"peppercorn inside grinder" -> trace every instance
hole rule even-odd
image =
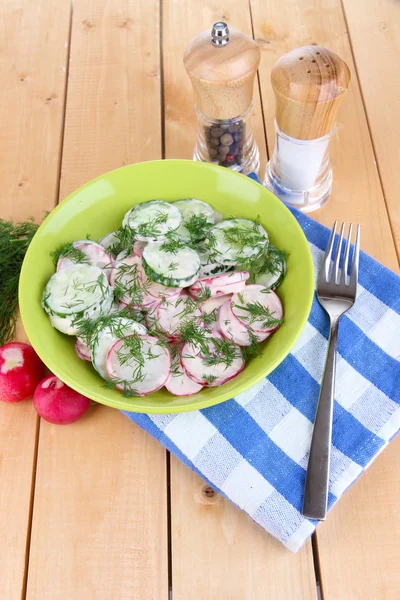
[[[276,142],[274,152],[266,168],[264,186],[286,203],[297,208],[303,212],[311,212],[324,204],[331,195],[333,176],[330,162],[329,143],[335,130],[335,125],[339,106],[350,83],[350,72],[346,63],[330,50],[319,46],[305,46],[294,50],[280,57],[271,70],[271,80],[276,102]]]
[[[259,172],[259,152],[255,142],[250,122],[253,103],[253,88],[254,80],[260,60],[260,49],[253,39],[233,28],[228,29],[227,23],[218,22],[213,25],[211,32],[207,30],[199,34],[187,47],[184,54],[184,64],[192,83],[196,109],[199,122],[198,137],[193,156],[194,160],[214,163],[244,173]]]

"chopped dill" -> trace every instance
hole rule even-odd
[[[69,242],[59,247],[54,251],[50,252],[50,256],[52,257],[54,265],[56,266],[60,258],[69,258],[72,262],[77,263],[85,264],[90,264],[90,261],[88,257],[82,250],[75,246],[74,247],[74,242]]]
[[[212,325],[212,324],[217,322],[218,312],[218,308],[215,308],[214,310],[207,314],[204,314],[202,318],[204,324],[207,325]]]
[[[258,301],[245,303],[242,295],[238,294],[241,304],[233,303],[231,305],[241,311],[243,311],[247,314],[241,314],[240,318],[250,326],[256,322],[261,322],[261,329],[268,329],[282,324],[284,320],[275,318],[268,308],[264,306]]]
[[[155,213],[155,217],[146,222],[139,224],[134,230],[135,233],[143,237],[154,238],[158,237],[163,233],[158,226],[167,223],[168,215],[159,210]]]
[[[184,222],[184,225],[188,231],[190,236],[190,241],[195,244],[202,240],[206,237],[208,232],[213,225],[214,224],[209,223],[206,216],[203,214],[198,214],[200,215],[193,214],[188,220]]]
[[[175,254],[181,249],[185,248],[187,245],[182,239],[177,237],[172,233],[168,234],[166,239],[161,246],[160,249],[168,253]]]
[[[116,241],[107,248],[107,251],[115,255],[117,255],[124,251],[128,252],[128,254],[131,254],[134,241],[134,235],[131,229],[127,227],[122,227],[113,233]]]
[[[201,291],[197,294],[196,298],[198,302],[203,302],[207,300],[211,297],[211,289],[208,287],[203,285]]]
[[[243,359],[247,362],[249,360],[254,357],[261,356],[262,352],[262,349],[256,336],[251,330],[249,330],[250,344],[249,346],[243,347],[241,348],[242,352]]]
[[[218,377],[214,375],[210,374],[211,375],[204,375],[203,373],[202,377],[206,383],[207,385],[211,386]]]
[[[220,339],[212,338],[212,347],[213,345],[212,353],[209,348],[208,355],[203,357],[203,363],[207,366],[213,366],[219,364],[225,364],[226,368],[230,366],[234,360],[234,359],[238,357],[238,349],[237,345],[224,339]]]

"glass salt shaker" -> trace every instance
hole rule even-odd
[[[254,80],[260,60],[260,49],[253,39],[233,28],[228,29],[227,23],[221,21],[214,24],[211,31],[207,30],[198,35],[187,47],[184,54],[184,64],[192,83],[199,126],[197,141],[194,152],[194,160],[214,163],[244,173],[259,172],[259,153],[254,137],[251,125],[251,116],[253,105],[253,90]]]
[[[329,152],[329,143],[335,130],[335,125],[339,106],[350,83],[350,72],[346,63],[334,53],[327,49],[319,46],[305,46],[294,50],[281,57],[275,64],[271,73],[271,79],[276,101],[276,142],[274,152],[266,168],[264,186],[286,203],[297,208],[303,212],[310,212],[322,206],[330,198],[333,178]]]

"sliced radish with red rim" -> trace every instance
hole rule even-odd
[[[265,340],[270,334],[269,332],[262,333],[258,332],[252,332],[252,336],[249,330],[233,313],[231,309],[230,302],[223,304],[219,310],[218,321],[219,329],[224,337],[226,339],[235,343],[240,346],[251,346],[253,339],[259,343]]]
[[[200,318],[202,313],[200,309],[193,300],[188,295],[182,294],[181,295],[162,301],[157,310],[156,317],[158,324],[167,335],[175,340],[180,338],[179,327],[186,321]]]
[[[229,347],[232,355],[230,359],[225,362],[222,360],[227,358],[227,354],[223,352],[218,352],[218,347],[224,339],[214,331],[210,334],[207,342],[208,352],[207,354],[201,351],[199,347],[191,343],[184,344],[181,353],[181,364],[187,375],[196,382],[204,386],[215,387],[223,384],[234,378],[244,369],[245,363],[240,348],[230,342]],[[214,364],[210,364],[210,360],[214,360]]]
[[[231,308],[234,315],[241,323],[255,332],[272,332],[280,326],[283,316],[283,309],[282,304],[277,294],[272,291],[268,291],[264,286],[254,284],[246,286],[242,291],[234,295],[231,300]]]
[[[107,371],[110,379],[116,381],[116,388],[141,396],[157,391],[165,384],[169,376],[171,368],[171,363],[169,350],[160,345],[158,338],[152,336],[135,334],[115,342],[107,354]],[[138,348],[138,359],[132,351],[130,345],[135,337],[134,341]]]
[[[86,263],[100,268],[106,271],[106,272],[110,280],[110,272],[114,264],[114,261],[111,255],[99,244],[90,240],[82,241],[73,242],[73,247],[80,251],[85,255]],[[67,256],[63,257],[61,256],[57,264],[57,271],[76,264],[78,262]]]
[[[189,291],[192,296],[199,299],[204,298],[213,298],[241,291],[245,287],[246,281],[251,275],[246,271],[234,271],[232,272],[207,278],[200,279],[191,286],[190,286]]]

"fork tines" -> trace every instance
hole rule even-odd
[[[330,235],[324,258],[323,268],[320,273],[320,277],[324,282],[339,285],[343,285],[356,288],[358,277],[360,242],[360,225],[357,225],[355,243],[351,263],[351,269],[349,274],[349,258],[353,225],[350,222],[347,239],[345,248],[343,261],[341,261],[341,256],[342,244],[344,235],[345,223],[342,223],[340,231],[339,238],[336,248],[335,257],[332,257],[336,232],[337,223],[336,220]]]

